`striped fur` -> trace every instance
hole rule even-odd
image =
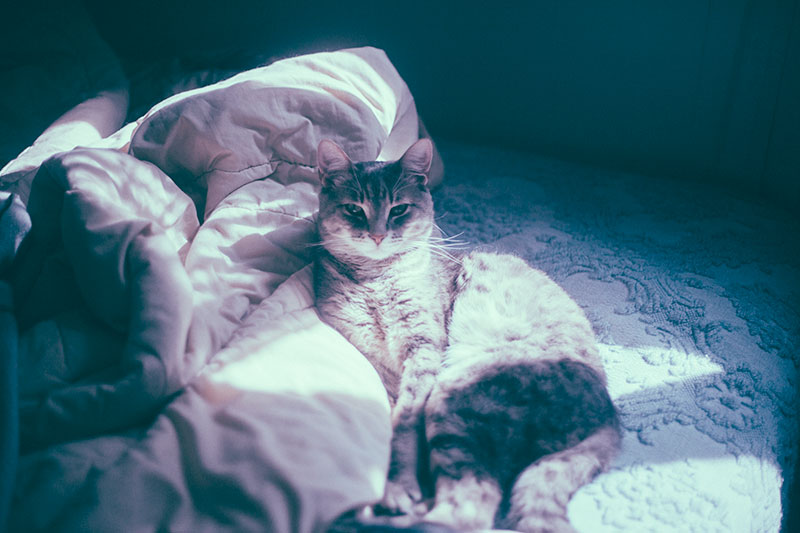
[[[591,327],[578,305],[544,274],[529,267],[523,260],[512,256],[473,252],[465,257],[455,283],[455,295],[449,322],[449,345],[435,387],[426,404],[426,431],[430,449],[430,467],[436,480],[435,503],[426,520],[449,524],[460,530],[481,529],[495,525],[522,531],[571,531],[566,515],[567,505],[575,491],[607,467],[618,449],[620,438],[617,415],[606,388],[605,376]],[[480,487],[480,498],[471,495]]]
[[[323,140],[318,155],[322,185],[318,226],[322,246],[315,263],[315,285],[319,315],[345,335],[375,365],[391,399],[394,430],[389,480],[382,506],[390,511],[421,515],[424,521],[445,524],[459,531],[489,528],[495,525],[523,531],[570,531],[566,508],[573,493],[609,464],[619,447],[620,435],[616,411],[610,399],[591,327],[579,307],[548,277],[514,256],[472,252],[456,261],[443,258],[431,245],[433,206],[424,178],[430,163],[430,147],[420,141],[395,163],[352,163],[339,148]],[[433,505],[423,497],[433,491]]]

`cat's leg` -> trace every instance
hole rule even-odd
[[[424,409],[425,403],[435,383],[436,376],[441,364],[441,351],[428,344],[422,344],[414,347],[404,364],[396,402],[392,412],[393,433],[390,468],[385,494],[381,506],[395,513],[417,514],[424,511],[423,495],[418,478],[420,455],[420,441],[424,439]]]
[[[573,447],[542,457],[524,470],[515,481],[511,493],[508,512],[499,526],[523,532],[551,533],[565,533],[574,531],[567,517],[567,506],[574,493],[599,473],[607,468],[619,448],[620,437],[618,429],[612,426],[607,426],[599,429]]]
[[[413,421],[413,413],[408,411],[394,426],[392,439],[390,467],[383,500],[379,506],[392,513],[417,514],[424,511],[424,506],[420,506],[423,499],[422,491],[417,476],[419,460],[419,449],[420,417]]]
[[[441,474],[437,477],[435,502],[431,511],[425,515],[424,521],[444,524],[454,528],[459,531],[469,531],[491,529],[502,497],[502,490],[494,479],[487,477],[482,478],[471,472],[464,471],[458,479]]]
[[[426,435],[428,439],[430,470],[435,479],[435,500],[431,511],[425,515],[423,520],[447,525],[461,531],[488,529],[492,527],[502,496],[502,490],[497,480],[497,473],[487,458],[485,417],[479,414],[472,400],[484,405],[486,399],[479,394],[465,394],[464,389],[458,386],[458,381],[448,380],[441,376],[439,381],[428,399],[425,410]]]

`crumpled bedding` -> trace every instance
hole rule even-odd
[[[321,138],[333,138],[361,158],[394,157],[417,138],[419,128],[412,97],[383,52],[365,48],[289,59],[168,100],[108,143],[118,147],[80,148],[57,155],[31,171],[20,160],[3,178],[3,188],[24,204],[32,226],[18,249],[10,277],[18,326],[20,458],[10,521],[11,530],[223,530],[318,531],[342,512],[380,497],[388,460],[388,401],[375,371],[338,333],[320,322],[314,310],[309,267],[316,203],[315,148]]]
[[[382,51],[366,48],[292,58],[165,100],[139,120],[89,144],[55,156],[42,164],[48,141],[24,153],[0,172],[0,357],[7,382],[19,386],[18,417],[2,428],[11,432],[19,421],[21,447],[9,520],[10,531],[322,531],[341,512],[375,500],[382,494],[390,436],[388,402],[375,371],[351,345],[320,321],[313,307],[310,267],[316,199],[315,148],[321,137],[333,138],[356,159],[395,159],[418,137],[419,125],[411,94]],[[798,454],[797,404],[799,255],[785,236],[798,233],[796,219],[712,187],[656,181],[546,159],[482,147],[444,143],[449,176],[434,194],[440,227],[469,244],[516,253],[548,273],[582,305],[595,328],[625,432],[623,450],[611,470],[577,492],[568,514],[578,531],[779,531]]]

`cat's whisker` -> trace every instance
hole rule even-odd
[[[460,235],[449,236],[437,237],[431,237],[431,240],[438,241],[457,241],[459,236],[462,234],[458,234]]]
[[[455,256],[448,251],[448,250],[443,247],[439,246],[431,246],[431,250],[451,257],[455,259]]]
[[[464,247],[467,243],[463,242],[444,242],[430,241],[429,239],[428,243],[432,248],[445,249],[452,248],[456,249]]]
[[[461,255],[471,249],[467,246],[451,246],[435,245],[431,244],[431,249],[435,249],[443,253],[448,253],[452,255]]]
[[[441,229],[438,225],[434,225],[439,231],[441,233],[442,237],[436,237],[445,240],[456,239],[464,234],[466,232],[462,231],[453,235],[447,235],[445,231]]]
[[[439,235],[438,237],[432,237],[432,239],[441,240],[454,240],[463,235],[464,231],[458,233],[453,235],[448,235],[446,231],[445,231],[437,224],[433,223],[434,228],[438,231]]]
[[[433,245],[449,248],[462,249],[470,247],[470,243],[466,241],[459,240],[453,239],[442,239],[430,238],[429,243]]]
[[[430,253],[434,253],[442,257],[445,257],[454,261],[457,263],[461,264],[461,260],[458,258],[459,256],[451,253],[446,250],[432,248]]]
[[[432,250],[432,253],[459,265],[462,265],[462,262],[456,258],[449,254],[443,253],[436,251]]]
[[[470,243],[466,241],[446,239],[431,239],[430,242],[437,245],[446,247],[463,248],[469,247]]]
[[[430,252],[438,256],[446,259],[460,265],[461,261],[455,256],[451,254],[441,246],[434,244],[428,241],[419,241],[411,243],[411,245],[415,250],[426,249]]]

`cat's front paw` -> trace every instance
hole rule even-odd
[[[379,506],[384,511],[390,514],[423,515],[427,510],[419,485],[414,481],[389,480],[387,483],[384,497]]]

